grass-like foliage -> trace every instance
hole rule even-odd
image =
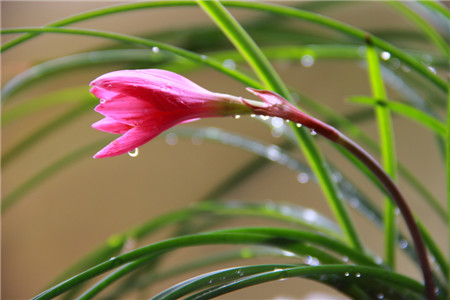
[[[321,120],[326,128],[335,128],[338,133],[331,137],[314,128],[276,117],[245,118],[236,122],[258,123],[258,139],[244,126],[233,129],[210,127],[216,120],[177,126],[164,135],[168,144],[175,144],[179,138],[212,146],[207,148],[216,160],[228,160],[225,148],[245,153],[247,160],[228,173],[212,167],[206,172],[221,174],[221,182],[195,187],[205,196],[190,204],[191,200],[175,199],[182,205],[175,209],[165,207],[164,202],[141,193],[142,202],[158,202],[161,212],[156,215],[148,209],[137,225],[104,230],[112,236],[82,258],[67,262],[70,268],[57,268],[60,275],[32,295],[24,295],[10,289],[4,292],[4,298],[27,297],[38,299],[128,299],[143,297],[153,299],[208,299],[226,294],[253,297],[254,288],[247,294],[234,294],[252,286],[281,285],[286,281],[299,281],[298,290],[277,290],[275,294],[305,297],[302,285],[310,281],[353,299],[449,299],[449,259],[445,252],[449,224],[448,205],[450,164],[450,112],[448,82],[450,52],[448,47],[450,12],[440,1],[376,2],[294,1],[283,4],[251,1],[167,0],[108,5],[58,20],[40,27],[2,28],[3,43],[1,49],[5,66],[9,67],[8,54],[25,50],[33,58],[32,42],[48,35],[67,38],[87,37],[102,42],[104,46],[35,63],[20,71],[9,71],[2,86],[2,127],[5,134],[1,160],[5,179],[1,207],[3,218],[22,218],[17,212],[27,212],[30,201],[39,202],[39,188],[51,186],[59,176],[82,164],[95,173],[100,163],[91,156],[108,142],[96,135],[72,137],[75,144],[55,157],[49,155],[39,161],[44,142],[60,143],[61,133],[73,125],[89,127],[88,117],[98,117],[92,109],[97,104],[88,89],[89,82],[106,71],[125,69],[165,69],[187,77],[205,72],[219,76],[210,80],[217,87],[224,77],[228,80],[220,92],[235,94],[227,84],[237,84],[246,98],[245,87],[273,91],[303,111]],[[274,167],[296,173],[299,182],[315,185],[314,202],[322,204],[311,207],[298,184],[291,192],[293,201],[255,197],[239,197],[238,189],[264,177],[268,169]],[[135,12],[178,12],[188,8],[187,12],[201,13],[208,26],[177,20],[181,26],[153,30],[152,20],[137,24],[139,36],[111,31],[90,24]],[[318,63],[323,70],[343,69],[340,76],[352,78],[351,72],[365,75],[365,85],[349,83],[344,92],[345,99],[331,99],[332,90],[322,100],[319,92],[309,97],[301,78],[291,78],[298,70],[313,69]],[[386,27],[379,29],[359,24],[358,16],[351,25],[333,18],[333,12],[352,11],[355,6],[360,12],[376,8],[389,13],[387,20],[397,19],[409,25],[402,29]],[[101,167],[114,165],[114,176],[121,179],[96,178],[100,185],[131,180],[125,164],[115,164],[125,158],[103,158]],[[124,191],[120,194],[91,195],[89,201],[118,203],[127,200]],[[433,179],[425,178],[414,161],[444,166],[432,172]],[[81,74],[83,85],[52,83],[72,74]],[[404,150],[404,141],[427,149],[427,158]],[[321,72],[314,89],[332,89],[326,70]],[[164,153],[168,161],[191,160],[192,153]],[[15,136],[19,124],[33,124],[42,115],[51,117]],[[160,171],[141,163],[132,167],[146,170],[148,176],[157,176]],[[124,215],[142,214],[141,208],[126,204]],[[59,245],[51,244],[34,245],[44,250],[28,249],[30,256]],[[185,259],[175,255],[195,246],[199,251]],[[181,183],[168,177],[165,184],[176,190]],[[174,164],[164,167],[175,175],[183,166]],[[94,218],[99,225],[109,216],[107,210]],[[152,186],[152,182],[137,180],[140,191]],[[432,181],[445,182],[446,190],[430,185]],[[6,264],[4,277],[13,272],[13,264]],[[396,124],[409,124],[413,129],[397,129]],[[9,236],[21,237],[25,232],[9,232]],[[79,189],[89,191],[89,184],[85,181]],[[95,234],[95,228],[89,228],[85,235]],[[21,161],[24,157],[27,165],[24,173]],[[143,153],[133,162],[151,154]],[[258,195],[258,184],[251,189]],[[17,255],[6,250],[3,255]]]

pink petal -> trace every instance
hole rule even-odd
[[[153,138],[161,132],[159,131],[149,131],[145,128],[139,127],[135,127],[120,137],[109,144],[93,156],[96,158],[102,158],[115,156],[129,152],[151,140]]]
[[[150,121],[146,122],[143,126],[138,126],[133,128],[128,131],[123,135],[117,139],[112,142],[94,155],[94,158],[102,158],[115,156],[129,152],[142,145],[148,142],[157,136],[162,132],[177,124],[179,122],[174,120],[160,124],[156,121]]]
[[[117,93],[128,95],[143,100],[151,102],[156,107],[160,110],[176,110],[186,108],[190,105],[199,104],[216,99],[215,94],[199,86],[193,82],[182,76],[168,71],[156,69],[150,69],[146,70],[125,70],[117,71],[105,74],[94,80],[91,84],[92,85]]]
[[[105,100],[105,101],[110,99],[117,95],[117,93],[115,92],[109,91],[99,87],[98,87],[95,86],[90,89],[90,93],[94,94],[97,98],[101,100]]]
[[[101,103],[95,107],[95,111],[100,113],[110,118],[123,123],[134,126],[141,124],[147,119],[151,117],[156,111],[151,107],[149,103],[140,100],[135,98],[121,95],[119,95],[105,102]]]
[[[252,93],[257,96],[266,103],[270,105],[276,105],[289,104],[289,102],[285,99],[276,93],[271,91],[265,90],[259,90],[247,87],[249,88],[245,88]]]
[[[130,130],[130,129],[134,127],[131,126],[107,117],[104,118],[98,121],[93,124],[92,125],[93,128],[101,131],[113,133],[118,134],[123,134]]]

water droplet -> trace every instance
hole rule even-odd
[[[356,208],[360,205],[360,201],[355,197],[352,197],[348,200],[351,207]]]
[[[313,136],[317,135],[317,132],[313,129],[310,130],[311,135],[313,135]]]
[[[268,120],[269,118],[269,116],[262,115],[259,117],[263,120]]]
[[[383,51],[382,53],[381,51],[381,56],[382,60],[386,61],[390,59],[391,55],[389,52]]]
[[[320,264],[319,260],[316,258],[311,256],[307,256],[304,261],[306,265],[316,266]]]
[[[153,48],[152,46],[152,52],[155,53],[155,54],[160,52],[160,49],[158,47],[154,46]]]
[[[399,243],[399,247],[402,249],[404,249],[408,246],[408,242],[405,240],[401,240]]]
[[[233,70],[236,68],[236,64],[234,60],[230,59],[227,59],[223,61],[222,65],[226,68]]]
[[[395,58],[394,58],[390,60],[390,67],[395,70],[399,68],[401,64],[399,59]]]
[[[345,272],[344,275],[344,276],[349,277],[350,273],[349,272]]]
[[[303,56],[302,56],[301,60],[301,64],[305,67],[310,67],[314,64],[315,60],[314,57],[308,54],[307,54]]]
[[[272,118],[271,122],[272,126],[276,128],[280,128],[284,126],[284,124],[283,119],[278,117],[273,117],[275,118]]]
[[[304,219],[309,222],[311,223],[317,220],[318,216],[317,212],[311,209],[306,209],[305,211],[304,209],[303,215],[302,213]]]
[[[285,120],[286,123],[289,123],[291,121],[289,120]]]
[[[379,256],[375,257],[375,262],[379,265],[381,265],[383,263],[383,259]]]
[[[207,58],[207,56],[205,55],[200,55],[200,57],[202,60],[206,60]]]
[[[213,282],[212,278],[210,281],[209,279],[209,284],[212,284]]]
[[[116,259],[116,257],[112,257],[108,260],[111,261],[112,261]]]
[[[381,299],[379,300],[384,299],[384,294],[382,293],[378,293],[376,297],[378,298],[376,299]]]
[[[277,146],[273,145],[272,145],[267,148],[266,153],[267,158],[268,158],[273,161],[277,161],[279,158],[281,153]]]
[[[430,66],[428,66],[427,69],[431,71],[433,74],[437,74],[437,72],[435,68]]]
[[[107,101],[104,99],[100,99],[100,103],[105,103]]]
[[[256,114],[251,114],[250,117],[254,118],[255,116],[256,118]]]
[[[302,127],[302,124],[298,123],[295,125],[299,128]]]
[[[297,181],[298,179],[299,183],[306,183],[309,181],[309,177],[308,174],[304,173],[301,173],[297,176]]]
[[[360,278],[361,276],[361,274],[360,273],[356,273],[355,276],[356,278]]]
[[[439,287],[435,287],[434,290],[434,292],[437,296],[440,292],[440,291]]]
[[[276,268],[272,271],[277,272],[282,271],[284,270],[280,268]]]
[[[342,257],[342,259],[343,262],[348,262],[349,260],[350,259],[346,256]]]
[[[358,49],[358,55],[361,57],[365,57],[366,55],[366,50],[367,52],[366,46],[360,46]]]
[[[233,115],[234,119],[238,119],[242,116],[238,115],[234,115],[234,117]]]
[[[172,145],[172,146],[177,144],[178,142],[178,136],[174,133],[169,133],[168,135],[167,133],[165,140],[167,144]]]
[[[294,253],[289,251],[283,250],[282,249],[282,253],[284,256],[291,257],[295,257],[298,256]]]
[[[133,158],[138,156],[139,152],[138,148],[136,148],[132,151],[128,152],[128,154],[130,157],[134,157]]]
[[[272,128],[271,133],[273,137],[278,138],[282,136],[283,132],[283,130],[278,128]]]

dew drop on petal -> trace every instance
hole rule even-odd
[[[105,103],[107,101],[104,99],[100,99],[100,103]]]
[[[132,151],[128,152],[128,154],[130,157],[134,157],[133,158],[138,156],[139,152],[138,148],[136,148]]]
[[[315,60],[314,57],[308,54],[307,54],[303,56],[302,56],[301,60],[301,64],[305,67],[310,67],[314,64]]]
[[[178,142],[178,136],[174,133],[169,133],[168,135],[167,133],[165,140],[168,145],[172,145],[172,146],[177,144]]]
[[[160,49],[158,47],[154,46],[153,48],[152,46],[152,52],[155,53],[155,54],[160,52]]]
[[[390,59],[391,55],[389,52],[383,51],[381,54],[381,56],[382,60],[386,61]]]
[[[255,116],[256,118],[256,114],[251,114],[250,117],[254,118]]]
[[[356,273],[355,276],[355,277],[360,278],[361,276],[361,274],[360,273]]]
[[[384,299],[384,294],[382,293],[378,293],[376,297],[378,298],[376,299],[381,299],[379,300]]]
[[[300,183],[307,183],[309,180],[309,175],[306,173],[300,173],[299,175],[298,173],[297,179],[299,182]]]
[[[313,135],[313,136],[317,135],[317,132],[313,129],[310,130],[311,135]]]
[[[302,127],[302,124],[298,123],[295,125],[299,128]]]
[[[344,275],[344,276],[349,277],[350,273],[349,272],[345,272]]]
[[[238,115],[234,115],[234,117],[233,115],[234,119],[238,119],[242,116]]]

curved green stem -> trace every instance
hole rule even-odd
[[[240,53],[246,58],[248,62],[264,83],[268,89],[275,91],[290,99],[290,93],[268,61],[260,49],[240,25],[227,11],[218,1],[209,1],[199,0],[198,3],[211,17],[228,37]],[[348,240],[356,249],[363,250],[364,248],[359,238],[342,200],[338,195],[337,189],[331,178],[330,172],[323,157],[309,134],[302,128],[298,128],[292,123],[292,127],[297,136],[298,141],[320,184],[327,200],[335,215],[346,234]]]
[[[263,3],[238,1],[221,1],[225,6],[265,11],[279,15],[297,18],[318,24],[322,26],[328,27],[364,42],[368,33],[362,30],[321,15],[289,7]],[[173,0],[171,1],[157,1],[127,4],[104,8],[73,16],[47,25],[52,27],[62,26],[105,15],[146,8],[173,6],[186,6],[195,5],[196,1],[184,0],[186,1]],[[389,43],[372,35],[372,41],[374,45],[383,50],[389,52],[400,60],[432,82],[443,91],[447,90],[447,82],[429,70],[420,62]],[[42,32],[33,32],[6,43],[1,48],[2,52],[14,46],[35,36]]]
[[[275,265],[265,272],[263,271],[237,280],[232,283],[218,286],[198,293],[184,299],[210,299],[229,292],[270,281],[279,280],[296,277],[317,278],[321,275],[334,275],[345,279],[347,274],[349,276],[354,275],[363,277],[373,285],[378,280],[390,283],[407,290],[419,294],[423,294],[423,286],[419,283],[405,276],[377,268],[358,266],[332,265],[320,266],[305,266],[295,267],[284,265]],[[176,299],[187,291],[192,292],[192,287],[188,285],[185,289],[177,293],[177,297],[170,297],[167,299]],[[250,274],[255,273],[250,271],[255,267],[244,267],[240,270],[245,273],[249,271]],[[205,277],[205,281],[209,280],[209,277]],[[163,299],[156,296],[155,299]]]
[[[110,32],[96,30],[72,28],[64,28],[60,27],[56,28],[50,27],[46,27],[42,28],[26,28],[4,29],[0,32],[4,34],[23,33],[54,33],[79,35],[99,37],[122,42],[140,45],[151,48],[156,46],[162,50],[166,50],[180,56],[195,62],[207,65],[226,74],[227,75],[240,81],[249,86],[256,86],[261,87],[262,85],[258,82],[240,72],[224,67],[221,62],[215,60],[208,57],[167,44],[147,39],[121,34]]]
[[[431,25],[418,14],[403,3],[399,1],[387,1],[384,2],[390,5],[399,11],[418,26],[420,28],[448,59],[450,58],[449,48],[447,43],[434,29]]]
[[[277,228],[240,228],[231,230],[222,230],[208,233],[184,236],[170,239],[143,247],[112,258],[85,271],[53,287],[33,298],[35,300],[50,299],[59,295],[79,284],[124,264],[138,259],[165,252],[185,247],[218,244],[258,244],[269,245],[290,251],[295,244],[307,242],[317,244],[330,250],[347,256],[356,262],[362,263],[368,265],[377,266],[372,260],[363,254],[348,247],[344,244],[321,235],[302,231]]]
[[[393,133],[392,122],[389,109],[382,105],[376,105],[375,110],[380,140],[381,156],[384,168],[386,172],[391,178],[395,179],[397,166]],[[384,223],[385,255],[385,260],[390,267],[395,271],[395,253],[397,237],[397,232],[395,208],[394,204],[389,198],[385,199]],[[387,95],[385,90],[379,62],[378,58],[378,54],[375,48],[369,42],[367,46],[367,60],[370,82],[373,96],[378,99],[387,99]]]

